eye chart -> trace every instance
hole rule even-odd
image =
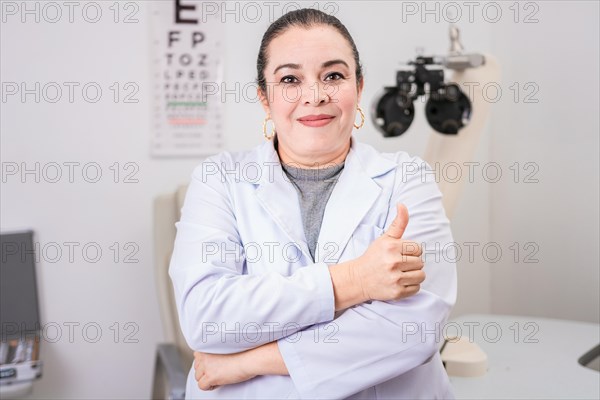
[[[222,66],[223,54],[221,42],[225,28],[217,16],[202,15],[198,2],[189,2],[185,3],[180,0],[157,0],[148,2],[150,17],[151,81],[153,97],[152,111],[151,155],[157,157],[173,157],[204,156],[218,153],[223,148],[222,119],[223,105],[219,96],[215,94],[222,81]]]

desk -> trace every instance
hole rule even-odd
[[[19,383],[12,383],[14,384],[0,386],[0,399],[14,399],[24,397],[32,393],[33,386],[33,382],[21,382]]]
[[[463,335],[470,336],[488,356],[488,370],[485,376],[472,378],[450,377],[456,399],[531,399],[535,398],[552,399],[600,399],[600,373],[579,364],[577,359],[600,343],[600,324],[542,318],[499,315],[482,315],[474,314],[460,317],[448,322],[444,330],[445,335],[451,335],[460,329]]]

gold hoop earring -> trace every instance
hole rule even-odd
[[[276,133],[274,123],[273,124],[273,128],[271,132],[271,136],[267,135],[267,124],[269,120],[271,120],[270,116],[266,116],[263,122],[263,134],[266,140],[272,140],[274,137]]]
[[[357,126],[355,123],[354,126],[357,130],[358,129],[362,128],[365,122],[365,116],[360,106],[357,106],[357,110],[360,114],[361,118],[361,124]]]

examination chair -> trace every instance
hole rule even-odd
[[[180,220],[180,212],[188,185],[182,185],[174,192],[155,197],[153,209],[154,217],[153,221],[155,273],[158,297],[165,341],[157,346],[152,394],[152,399],[184,399],[187,375],[193,359],[193,352],[188,346],[181,332],[174,297],[173,287],[168,273],[168,269],[176,233],[175,223]]]

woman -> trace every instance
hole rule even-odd
[[[345,27],[334,17],[309,8],[285,14],[271,25],[263,37],[258,59],[259,95],[266,113],[263,131],[268,141],[247,152],[217,154],[196,167],[183,206],[170,267],[183,333],[196,358],[188,378],[186,398],[452,398],[447,377],[439,357],[440,325],[444,323],[456,298],[456,266],[440,254],[440,248],[453,241],[440,194],[431,174],[413,173],[425,163],[404,153],[382,154],[352,138],[352,127],[360,128],[365,120],[359,104],[364,83],[357,48]],[[410,163],[412,174],[404,173]],[[422,251],[428,256],[424,267]],[[357,113],[363,122],[355,124]]]

